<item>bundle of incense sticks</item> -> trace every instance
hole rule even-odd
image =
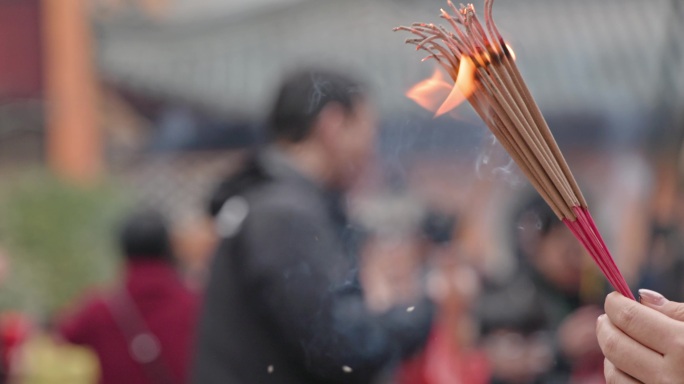
[[[454,81],[453,89],[436,114],[441,114],[453,108],[465,97],[546,202],[582,244],[614,288],[627,297],[634,298],[600,234],[590,213],[586,202],[549,128],[521,75],[515,62],[512,50],[505,43],[492,19],[493,0],[485,0],[485,27],[480,23],[472,4],[458,8],[449,0],[448,4],[453,13],[441,9],[441,17],[451,25],[452,31],[435,24],[415,23],[408,27],[399,27],[394,29],[410,32],[417,37],[405,41],[430,54],[422,60],[435,59]]]

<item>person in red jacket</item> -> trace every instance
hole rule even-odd
[[[185,287],[174,268],[170,237],[166,222],[162,215],[154,211],[139,211],[125,220],[120,233],[120,246],[125,259],[125,273],[119,287],[112,291],[94,295],[83,303],[78,311],[64,318],[59,324],[59,332],[63,338],[72,343],[91,347],[98,356],[101,367],[101,384],[176,384],[187,382],[187,374],[200,298]]]

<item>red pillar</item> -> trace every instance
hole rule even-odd
[[[45,89],[47,124],[46,148],[48,165],[56,174],[73,181],[83,183],[90,183],[96,180],[102,171],[102,147],[98,113],[99,104],[90,23],[86,0],[42,0]]]

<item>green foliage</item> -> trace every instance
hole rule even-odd
[[[87,188],[71,185],[43,172],[37,172],[17,177],[13,180],[4,180],[0,186],[0,247],[5,249],[9,260],[9,274],[6,281],[0,285],[0,309],[20,309],[39,316],[49,316],[77,297],[87,287],[110,280],[114,277],[119,261],[114,242],[114,231],[122,209],[126,207],[125,199],[113,186],[104,184]]]

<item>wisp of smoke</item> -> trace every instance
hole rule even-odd
[[[477,158],[475,166],[476,177],[482,180],[491,180],[503,182],[512,188],[519,189],[525,185],[524,179],[512,159],[499,144],[494,135],[490,134],[487,138],[480,153]]]

